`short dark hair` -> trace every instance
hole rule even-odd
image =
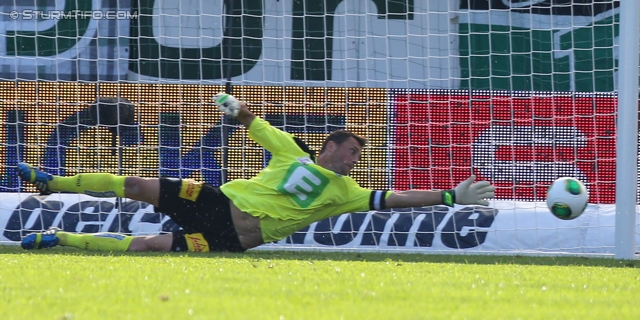
[[[367,139],[360,136],[349,131],[345,130],[336,130],[330,134],[325,140],[321,148],[320,153],[324,152],[327,145],[330,141],[332,141],[339,145],[341,144],[350,138],[354,138],[358,142],[361,147],[364,147],[367,141]]]

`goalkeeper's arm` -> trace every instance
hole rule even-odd
[[[442,204],[453,206],[454,204],[471,205],[482,205],[486,206],[490,204],[486,199],[495,197],[495,187],[486,181],[474,182],[476,176],[472,176],[451,190],[438,191],[426,190],[411,190],[392,193],[386,200],[385,204],[386,208],[401,208],[427,206]]]
[[[250,138],[275,155],[281,153],[294,153],[302,155],[302,153],[310,154],[310,151],[306,150],[297,143],[292,135],[272,126],[266,121],[260,118],[257,122],[258,117],[250,111],[246,103],[239,100],[231,95],[222,93],[215,96],[213,99],[219,110],[241,122],[249,131],[249,138]]]

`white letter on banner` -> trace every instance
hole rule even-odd
[[[582,148],[587,146],[585,134],[575,127],[531,126],[498,126],[494,125],[483,131],[473,143],[472,148],[472,167],[482,176],[489,177],[495,182],[499,181],[512,182],[524,181],[551,182],[557,177],[572,176],[583,181],[587,180],[585,175],[572,163],[565,162],[519,161],[515,159],[511,161],[495,159],[497,150],[500,146],[561,147]]]
[[[223,32],[225,28],[224,19],[224,1],[182,0],[184,1],[155,1],[154,4],[152,21],[153,25],[153,34],[156,40],[160,45],[175,48],[212,48],[220,44],[224,36]]]

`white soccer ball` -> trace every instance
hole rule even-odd
[[[562,177],[553,182],[548,188],[547,193],[546,204],[553,215],[564,220],[571,220],[576,218],[583,213],[588,203],[589,198],[588,191],[582,182],[574,178],[568,177]]]

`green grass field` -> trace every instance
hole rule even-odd
[[[341,319],[637,319],[640,294],[640,261],[623,262],[610,259],[564,257],[480,256],[320,252],[258,251],[241,254],[109,254],[86,252],[65,247],[28,253],[16,246],[0,246],[0,319]]]

